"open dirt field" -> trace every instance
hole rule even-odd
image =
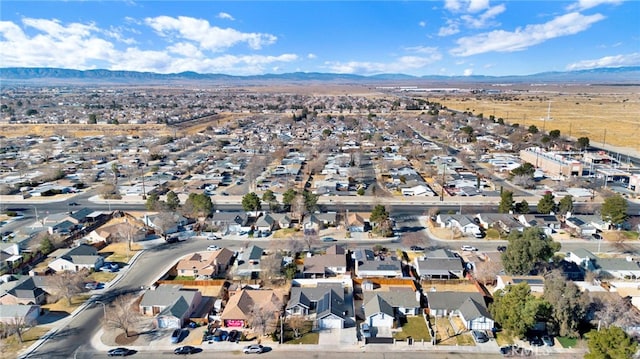
[[[496,95],[447,95],[434,100],[438,101],[449,108],[464,111],[471,111],[475,114],[482,114],[486,117],[493,115],[497,118],[501,117],[508,123],[515,123],[527,127],[534,125],[547,131],[559,129],[561,134],[576,138],[587,137],[593,142],[630,148],[636,151],[640,150],[640,116],[640,88],[636,86],[583,86],[572,88],[550,89],[533,87],[524,92]]]

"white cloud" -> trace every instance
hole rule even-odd
[[[225,55],[214,57],[204,53],[202,48],[198,47],[199,43],[178,36],[178,41],[173,41],[165,49],[151,50],[132,46],[117,49],[113,41],[125,42],[118,39],[118,32],[111,29],[101,29],[92,24],[73,23],[65,24],[55,20],[24,18],[21,25],[8,21],[0,21],[0,66],[39,67],[57,67],[83,70],[97,68],[116,70],[145,71],[163,73],[173,73],[187,71],[193,71],[205,73],[222,73],[243,75],[264,73],[265,69],[299,60],[296,54],[285,54],[270,56],[250,54],[244,55]]]
[[[314,59],[318,57],[313,53],[309,53],[308,55],[307,53],[307,58],[310,59]]]
[[[426,27],[427,24],[426,21],[421,21],[417,24],[421,27]]]
[[[472,13],[478,12],[483,10],[489,8],[489,0],[445,0],[445,9],[454,12],[460,12],[460,11]]]
[[[187,40],[197,42],[201,49],[219,52],[227,49],[241,43],[247,43],[250,48],[255,50],[260,49],[264,46],[272,44],[277,40],[276,36],[270,34],[258,33],[243,33],[231,28],[220,28],[215,26],[211,26],[207,20],[181,16],[176,18],[167,16],[160,16],[153,18],[146,18],[145,23],[157,32],[158,35],[170,39]]]
[[[438,36],[442,36],[441,37],[453,35],[459,32],[460,32],[458,23],[456,21],[452,20],[447,20],[447,25],[439,29]]]
[[[623,2],[625,0],[580,0],[568,6],[567,5],[567,10],[572,11],[581,11],[586,10],[598,6],[602,4],[608,4],[617,5]]]
[[[464,76],[471,76],[473,73],[473,69],[467,68],[469,69],[465,69],[463,73]]]
[[[625,54],[610,56],[603,57],[598,59],[585,60],[570,64],[566,67],[568,71],[569,70],[579,70],[595,68],[606,67],[636,66],[640,65],[640,53],[633,53],[629,54]]]
[[[473,28],[483,28],[491,24],[493,19],[498,15],[504,12],[506,8],[504,4],[501,4],[490,8],[479,16],[475,17],[469,15],[465,15],[461,16],[461,19],[464,20],[467,26]]]
[[[438,52],[436,48],[424,47],[410,47],[405,49],[409,52],[414,53],[419,55],[408,55],[399,57],[394,61],[389,63],[375,62],[361,62],[357,61],[345,62],[325,62],[325,64],[332,72],[354,74],[362,74],[367,75],[385,73],[409,73],[413,70],[420,69],[442,59],[442,55]]]
[[[233,16],[225,12],[220,12],[217,16],[218,18],[228,20],[233,21],[236,19]]]
[[[548,22],[542,24],[528,25],[523,28],[518,28],[512,32],[499,30],[461,38],[456,41],[457,47],[451,50],[450,53],[455,56],[468,56],[490,52],[511,52],[523,50],[531,46],[539,44],[554,38],[576,34],[587,29],[594,23],[603,20],[604,16],[600,14],[596,14],[587,16],[575,12],[559,16]]]

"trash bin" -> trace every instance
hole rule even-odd
[[[413,339],[410,335],[407,339],[408,343],[408,345],[413,345]]]

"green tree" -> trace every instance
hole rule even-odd
[[[306,190],[303,192],[304,206],[307,212],[314,212],[318,208],[317,204],[319,197],[317,194],[313,194],[312,192]]]
[[[357,195],[362,196],[365,194],[365,189],[363,187],[359,187],[361,188],[358,188],[357,193],[356,191]]]
[[[516,168],[511,171],[512,176],[516,176],[525,175],[531,177],[533,177],[535,171],[535,167],[530,163],[526,162],[520,166]]]
[[[573,211],[574,204],[572,195],[566,195],[559,201],[558,206],[558,213],[562,215],[566,215],[568,213]]]
[[[525,281],[516,285],[509,285],[505,289],[499,290],[494,294],[494,302],[490,305],[489,310],[493,316],[495,321],[507,332],[518,337],[524,337],[527,331],[531,329],[539,318],[543,317],[550,312],[550,306],[547,302],[532,295],[529,286]]]
[[[261,203],[260,199],[256,193],[252,192],[247,194],[242,198],[242,206],[245,211],[256,211],[260,209],[261,207]]]
[[[514,208],[513,192],[511,191],[506,190],[501,192],[501,200],[499,204],[499,208],[498,209],[499,213],[510,213]]]
[[[540,131],[539,130],[536,125],[530,125],[528,129],[528,132],[531,134],[536,134]]]
[[[55,248],[55,247],[49,235],[48,234],[42,238],[39,245],[39,249],[42,254],[47,255],[52,252]]]
[[[147,199],[145,205],[146,209],[151,211],[156,209],[159,202],[159,197],[157,193],[153,192],[147,195]]]
[[[616,195],[606,198],[602,206],[601,213],[602,219],[606,221],[610,221],[613,225],[621,225],[627,218],[627,212],[628,204],[625,198],[623,198],[620,194],[616,194]]]
[[[178,196],[175,192],[171,191],[170,190],[167,194],[166,198],[166,202],[169,209],[173,210],[177,209],[180,205],[180,200]]]
[[[501,256],[505,270],[508,274],[519,275],[527,275],[535,268],[547,262],[560,247],[559,243],[553,241],[550,237],[545,235],[538,227],[530,227],[521,231],[512,231],[507,238],[509,243],[506,250]]]
[[[547,323],[547,327],[550,332],[562,336],[577,337],[579,334],[578,330],[580,324],[585,318],[588,303],[587,299],[576,285],[572,281],[568,280],[558,271],[554,271],[545,276],[544,285],[544,293],[542,297],[553,306],[551,321]]]
[[[97,115],[94,113],[92,113],[88,115],[88,119],[87,123],[90,124],[96,124],[97,122]]]
[[[289,188],[291,189],[289,189],[283,193],[283,197],[282,201],[284,206],[287,208],[291,208],[291,206],[293,202],[297,195],[297,192],[293,189]]]
[[[203,193],[190,193],[184,205],[185,211],[189,216],[194,217],[208,217],[212,213],[213,209],[213,204],[210,197]]]
[[[324,129],[322,132],[323,136],[327,137],[331,135],[332,133],[333,132],[329,129]]]
[[[589,146],[590,145],[590,141],[588,137],[581,137],[577,139],[577,141],[578,145],[581,150],[586,150]]]
[[[381,205],[376,205],[373,209],[370,216],[370,221],[375,224],[379,224],[389,219],[389,215],[387,211],[386,210],[385,206]]]
[[[262,200],[266,202],[270,202],[276,200],[276,197],[273,191],[269,189],[265,191],[262,197]]]
[[[551,130],[549,133],[549,137],[554,140],[559,139],[561,134],[560,130],[556,129],[555,130]]]
[[[612,326],[598,331],[593,330],[587,334],[587,344],[589,351],[584,357],[586,359],[631,359],[638,349],[638,343],[635,341],[620,328],[615,326]]]
[[[515,212],[521,214],[528,214],[530,211],[529,205],[527,201],[523,199],[523,200],[515,205]]]
[[[537,207],[538,214],[539,213],[544,214],[549,214],[556,211],[556,204],[554,200],[553,194],[551,192],[547,191],[539,201]]]

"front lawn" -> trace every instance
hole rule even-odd
[[[273,232],[273,238],[289,238],[293,236],[299,232],[299,230],[295,228],[283,228],[285,229],[280,229]]]
[[[16,335],[14,334],[4,339],[3,340],[2,351],[0,351],[2,358],[17,358],[19,352],[25,349],[36,341],[50,330],[51,328],[46,327],[42,326],[37,326],[29,329],[23,332],[22,335],[23,342],[21,343]]]
[[[98,272],[93,272],[88,276],[88,280],[90,280],[102,283],[107,283],[114,279],[117,275],[117,273],[108,272],[96,271]]]
[[[42,308],[54,312],[65,312],[70,314],[76,309],[91,296],[86,294],[80,294],[82,295],[73,296],[71,299],[71,304],[70,306],[66,298],[61,298],[56,302],[42,305]]]
[[[414,316],[412,317],[407,317],[407,322],[402,326],[402,330],[394,333],[393,337],[397,340],[405,340],[409,337],[411,337],[416,341],[421,341],[423,340],[427,342],[431,341],[431,337],[424,319],[422,316]]]
[[[474,346],[475,343],[471,335],[467,333],[456,334],[454,329],[451,324],[448,318],[444,317],[439,317],[435,319],[436,325],[436,336],[438,340],[437,344],[442,345],[455,345]]]
[[[565,348],[575,348],[577,344],[577,338],[563,337],[556,337],[558,341],[564,349]]]
[[[313,321],[305,321],[303,326],[299,331],[301,335],[298,339],[294,337],[294,331],[288,326],[285,320],[284,333],[284,337],[283,344],[318,344],[319,336],[319,332],[312,332],[313,325]]]
[[[111,243],[99,251],[99,253],[108,255],[104,260],[109,262],[124,263],[129,263],[130,259],[134,256],[136,252],[142,249],[140,245],[136,243],[131,243],[131,250],[129,250],[129,246],[127,242],[119,242],[115,243]]]
[[[311,332],[303,335],[299,338],[291,340],[285,342],[285,344],[318,344],[319,340],[319,333],[317,332]]]

